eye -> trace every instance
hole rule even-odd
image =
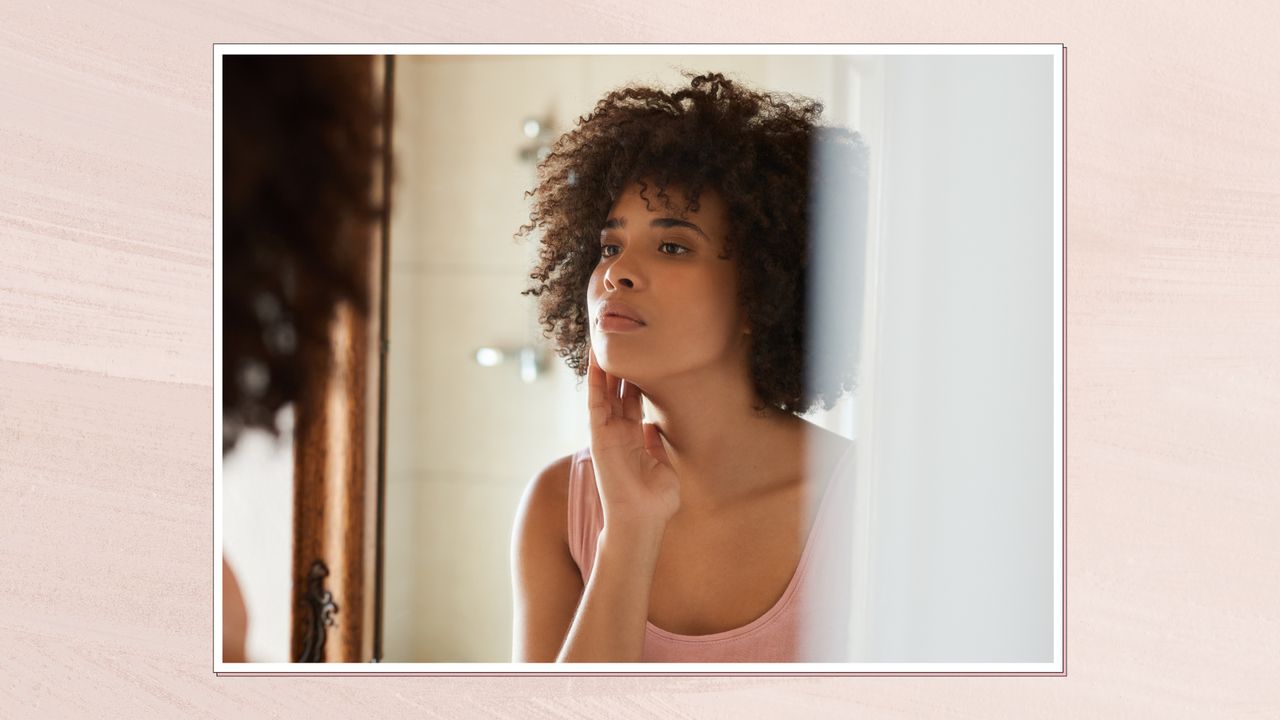
[[[610,248],[617,249],[619,246],[612,244],[601,244],[601,257],[604,258],[608,257],[612,257],[614,253],[609,252]]]
[[[665,242],[660,245],[660,249],[667,254],[677,255],[681,255],[689,253],[689,249],[681,245],[671,242]],[[674,248],[677,250],[666,251],[665,248]]]

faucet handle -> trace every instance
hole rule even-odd
[[[532,345],[526,345],[515,348],[508,348],[487,346],[479,348],[475,351],[474,358],[476,363],[485,367],[495,367],[510,361],[518,365],[521,378],[525,383],[533,383],[546,369],[545,354]]]

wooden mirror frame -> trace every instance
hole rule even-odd
[[[295,409],[292,592],[290,658],[297,662],[380,662],[382,654],[382,615],[385,500],[385,431],[389,241],[392,164],[394,56],[381,56],[381,62],[371,62],[376,97],[381,104],[380,157],[374,192],[382,211],[378,222],[359,231],[372,233],[361,271],[369,273],[372,313],[367,318],[345,303],[338,306],[330,328],[331,360],[329,368],[309,368]]]

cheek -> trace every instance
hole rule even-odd
[[[598,270],[592,273],[588,282],[585,296],[586,300],[585,314],[590,325],[594,328],[595,314],[595,309],[605,296],[602,279],[602,275]]]
[[[682,308],[678,318],[680,327],[710,343],[719,343],[725,338],[731,336],[738,323],[740,312],[735,298],[704,292],[692,292],[686,294],[675,306]],[[712,287],[708,282],[703,288]]]

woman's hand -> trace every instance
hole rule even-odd
[[[634,384],[609,375],[597,364],[593,350],[589,350],[588,385],[588,401],[591,430],[591,453],[605,520],[605,529],[662,530],[680,506],[679,481],[667,455],[656,424],[644,423],[640,391]]]

